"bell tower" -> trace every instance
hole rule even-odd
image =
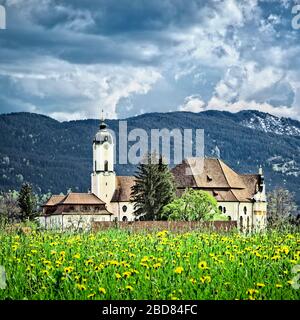
[[[99,129],[94,138],[93,143],[93,171],[91,175],[91,191],[103,201],[108,204],[111,200],[115,191],[116,183],[116,175],[114,169],[114,143],[112,134],[107,130],[107,126],[104,121],[103,110],[100,124]]]

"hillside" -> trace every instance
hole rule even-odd
[[[192,129],[203,128],[205,132],[205,156],[219,156],[236,170],[242,173],[257,172],[259,164],[264,167],[268,190],[278,186],[284,186],[292,191],[297,192],[299,188],[300,164],[300,122],[289,119],[276,117],[256,111],[244,111],[234,114],[228,112],[212,111],[208,111],[197,114],[186,112],[158,113],[151,113],[127,119],[128,123],[128,131],[135,128],[142,128],[148,131],[152,128],[188,128]],[[0,190],[18,189],[21,183],[26,180],[34,184],[36,191],[45,193],[49,191],[55,193],[66,192],[69,188],[80,191],[87,191],[90,187],[90,175],[92,168],[92,141],[99,124],[99,120],[85,120],[65,122],[61,123],[48,117],[36,114],[26,113],[13,113],[0,116]],[[128,175],[134,173],[134,166],[117,165],[116,170],[119,175]],[[114,130],[118,137],[118,120],[107,120],[110,129]],[[300,205],[300,196],[298,192],[297,201]]]

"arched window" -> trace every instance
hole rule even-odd
[[[250,230],[250,218],[248,215],[247,220],[247,234]]]
[[[219,206],[218,208],[221,213],[222,213],[222,206]]]
[[[226,207],[223,207],[223,212],[225,215],[226,211]]]
[[[108,170],[108,162],[106,159],[104,162],[104,171],[107,172]]]
[[[126,212],[127,210],[127,206],[125,205],[124,204],[122,208],[123,212]]]
[[[232,220],[230,215],[229,217],[228,215],[228,221],[231,221]]]
[[[245,205],[243,209],[245,216],[247,213],[247,207]]]
[[[243,216],[240,216],[240,230],[242,233],[243,229]]]
[[[123,216],[122,220],[123,222],[127,222],[128,220],[127,216]]]

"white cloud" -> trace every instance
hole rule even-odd
[[[16,93],[25,98],[37,100],[36,105],[40,104],[41,111],[43,102],[46,100],[48,104],[53,105],[56,110],[51,112],[51,106],[46,113],[60,120],[71,119],[99,117],[99,109],[104,108],[108,118],[116,118],[116,107],[120,99],[124,98],[137,94],[145,94],[151,89],[153,84],[162,77],[156,69],[149,67],[139,67],[104,65],[86,65],[72,64],[64,61],[48,57],[12,66],[1,65],[0,75],[6,77],[11,82],[13,82],[16,89]]]
[[[179,107],[179,110],[182,111],[187,111],[197,113],[203,111],[205,106],[205,103],[202,99],[201,101],[201,97],[197,95],[193,95],[185,98],[184,104]]]

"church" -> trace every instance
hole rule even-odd
[[[134,204],[130,201],[131,189],[136,179],[132,176],[117,176],[114,170],[114,139],[103,120],[93,140],[93,171],[91,175],[91,193],[75,193],[71,192],[66,195],[53,195],[43,206],[43,211],[39,222],[47,229],[57,229],[66,230],[70,229],[83,230],[89,230],[93,222],[102,221],[133,221],[137,218],[134,214]],[[188,188],[205,190],[214,196],[218,202],[220,211],[227,216],[229,220],[236,220],[240,230],[263,229],[266,225],[266,200],[264,176],[261,167],[257,174],[240,174],[236,172],[219,159],[205,158],[201,173],[194,169],[193,158],[188,158],[171,170],[174,176],[178,197]],[[188,168],[192,174],[185,175]]]

